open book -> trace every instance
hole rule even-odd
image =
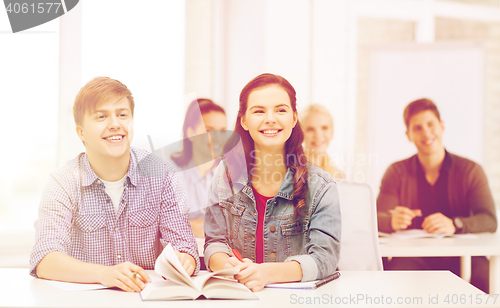
[[[195,277],[190,277],[182,266],[173,249],[169,243],[155,262],[155,272],[168,280],[149,283],[140,293],[142,300],[168,300],[191,299],[196,299],[202,296],[209,299],[257,299],[257,297],[244,285],[231,278],[227,278],[224,276],[232,276],[238,273],[237,269],[233,268],[207,273],[203,273]]]
[[[379,232],[379,236],[386,237],[394,237],[402,239],[424,238],[442,238],[446,236],[445,234],[433,234],[429,233],[422,229],[408,229],[406,230],[399,230],[395,232],[391,233],[387,233]]]

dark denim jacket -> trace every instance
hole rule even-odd
[[[305,214],[295,221],[293,202],[293,179],[294,173],[288,169],[278,193],[267,202],[264,223],[264,262],[279,262],[295,260],[300,263],[303,275],[302,281],[320,279],[331,274],[336,270],[340,251],[341,218],[338,193],[336,184],[331,176],[319,168],[308,164],[308,190],[306,197]],[[232,194],[224,170],[222,162],[217,168],[209,192],[209,204],[213,204],[207,209],[204,226],[206,238],[204,255],[207,268],[211,256],[217,252],[223,252],[233,256],[231,249],[236,248],[245,257],[255,261],[255,240],[257,224],[257,215],[255,200],[250,182],[244,178],[234,182],[234,186],[240,188],[236,194]]]

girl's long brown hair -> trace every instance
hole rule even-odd
[[[290,83],[284,78],[278,75],[265,73],[256,77],[246,84],[241,93],[239,99],[239,108],[235,127],[235,131],[240,137],[244,148],[246,165],[249,177],[251,177],[253,162],[253,158],[251,154],[254,150],[254,142],[249,133],[241,125],[241,118],[245,116],[248,104],[248,97],[252,91],[272,85],[277,85],[287,92],[293,112],[297,112],[296,103],[296,92]],[[308,188],[307,181],[307,160],[304,154],[302,145],[304,137],[299,121],[297,119],[297,123],[293,129],[291,134],[285,145],[286,162],[287,166],[294,172],[293,189],[293,202],[296,218],[299,218],[305,205],[305,196]]]

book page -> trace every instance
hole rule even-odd
[[[155,263],[155,271],[166,278],[175,282],[179,284],[183,284],[188,285],[195,289],[199,290],[185,270],[176,255],[170,243],[164,248],[164,249],[160,255],[157,259]]]
[[[311,289],[315,287],[317,282],[321,281],[319,280],[315,280],[313,281],[301,282],[297,282],[277,283],[268,284],[264,287],[269,288],[273,288],[294,289]]]
[[[400,230],[393,233],[392,232],[392,236],[402,239],[424,238],[442,238],[446,236],[445,234],[432,234],[422,229],[410,229],[406,230]]]
[[[477,239],[478,237],[478,235],[476,234],[469,233],[466,233],[462,234],[453,234],[452,237],[454,238],[471,239]]]
[[[204,287],[207,282],[210,278],[214,277],[214,278],[219,276],[222,277],[229,276],[233,276],[239,272],[236,268],[231,268],[227,269],[223,269],[215,272],[202,273],[201,271],[198,276],[193,278],[194,282],[196,286],[199,290],[203,290]],[[229,279],[232,281],[238,283],[235,279],[231,278]]]
[[[438,239],[446,237],[460,238],[469,239],[476,239],[478,235],[469,233],[463,234],[454,234],[450,235],[446,234],[431,234],[422,229],[408,229],[406,230],[401,230],[391,233],[378,232],[378,236],[383,238],[394,237],[401,239],[427,238],[438,238]],[[385,244],[385,242],[381,242],[381,244]]]
[[[292,282],[278,283],[268,284],[264,287],[268,288],[289,289],[314,289],[332,281],[337,279],[341,276],[339,272],[335,272],[335,273],[324,278],[312,281],[300,282]]]
[[[203,289],[203,295],[210,299],[257,299],[256,295],[249,289],[245,285],[238,282],[234,280],[221,277],[213,276],[208,279]]]
[[[185,284],[179,284],[170,280],[164,280],[146,284],[146,287],[140,292],[141,300],[170,300],[191,299],[195,299],[201,295],[198,291]]]

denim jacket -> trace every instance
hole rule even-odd
[[[295,260],[300,264],[303,274],[302,281],[306,281],[324,278],[336,270],[340,252],[341,218],[338,193],[336,184],[331,176],[320,168],[308,164],[308,189],[305,200],[304,214],[296,221],[293,204],[293,179],[294,173],[288,169],[278,193],[267,202],[263,229],[264,241],[264,262],[283,262]],[[257,225],[257,214],[255,200],[250,182],[245,178],[241,178],[237,181],[233,181],[235,189],[233,194],[227,180],[224,166],[221,161],[215,172],[208,197],[210,206],[207,210],[204,224],[206,240],[204,254],[205,262],[208,267],[210,257],[217,252],[224,252],[233,257],[232,248],[237,249],[243,257],[249,258],[255,262],[255,240]]]

